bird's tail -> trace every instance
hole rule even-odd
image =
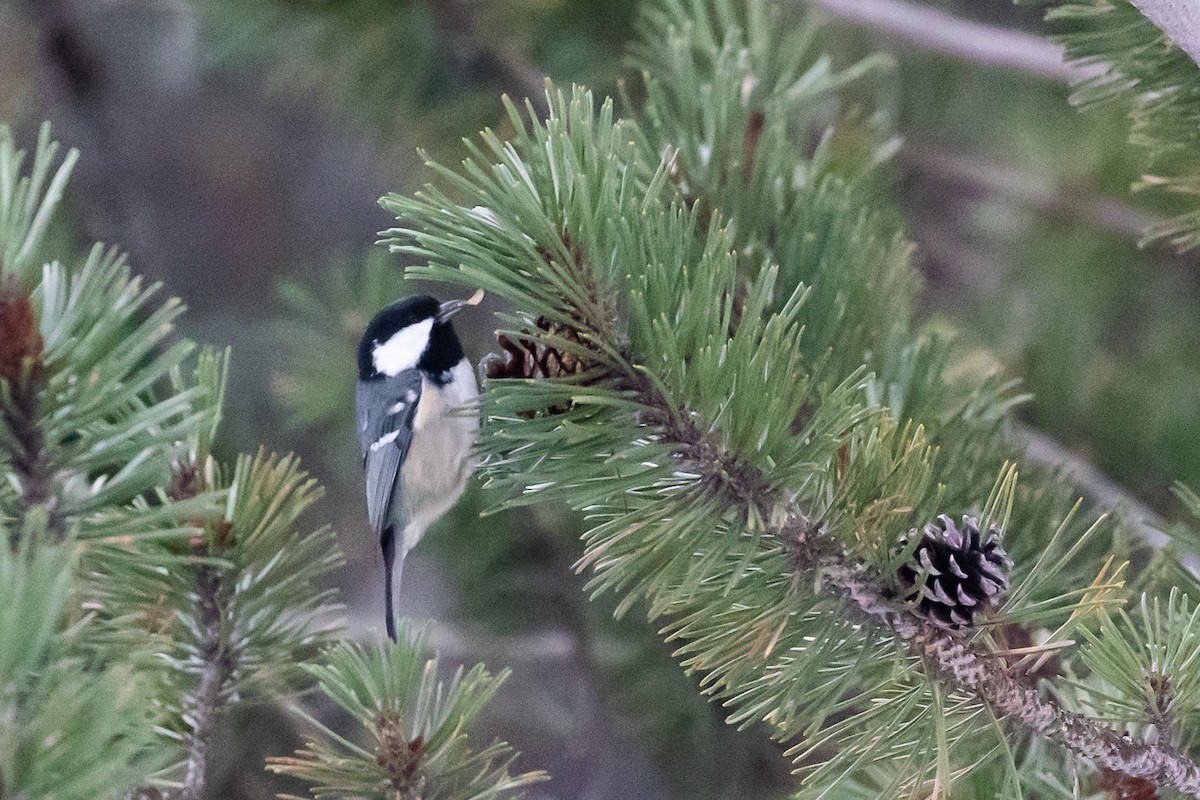
[[[380,542],[383,555],[385,570],[385,625],[388,637],[394,642],[398,640],[394,615],[394,595],[398,593],[404,559],[404,550],[401,551],[398,565],[396,565],[396,545],[394,528],[390,526],[384,529]]]

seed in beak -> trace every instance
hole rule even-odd
[[[438,322],[444,322],[448,320],[453,316],[466,307],[478,305],[484,297],[484,293],[482,289],[478,289],[471,297],[466,300],[455,299],[440,304],[436,317]]]

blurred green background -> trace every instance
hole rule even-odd
[[[419,287],[401,284],[398,261],[372,244],[391,221],[375,202],[388,191],[414,191],[426,177],[417,148],[452,164],[465,152],[460,140],[486,126],[506,130],[498,96],[537,94],[543,74],[613,95],[624,72],[623,51],[637,24],[634,0],[0,0],[0,119],[14,124],[26,144],[43,118],[82,155],[60,239],[81,249],[94,240],[121,243],[139,270],[186,301],[185,335],[234,349],[226,447],[296,449],[330,492],[317,514],[334,523],[349,560],[342,579],[354,635],[381,636],[381,565],[367,531],[352,420],[353,344],[372,311]],[[841,119],[886,126],[902,143],[879,175],[880,202],[894,204],[906,218],[927,283],[921,314],[943,318],[986,358],[999,359],[1033,396],[1020,415],[1170,518],[1177,512],[1168,489],[1173,479],[1200,486],[1200,262],[1160,244],[1138,248],[1138,230],[1171,209],[1128,190],[1143,172],[1144,153],[1127,143],[1127,109],[1115,104],[1081,113],[1070,106],[1067,84],[934,55],[871,30],[833,22],[821,33],[821,44],[842,66],[879,49],[894,54],[895,67],[870,90],[871,108],[847,99]],[[555,780],[533,790],[537,797],[771,797],[785,794],[791,782],[781,751],[761,730],[730,731],[636,612],[615,623],[609,599],[589,603],[574,570],[582,521],[560,508],[479,516],[498,501],[477,485],[409,558],[400,612],[437,619],[434,640],[448,658],[515,668],[489,725],[524,752],[522,768],[546,767]],[[291,750],[299,735],[278,710],[257,710],[229,720],[217,797],[268,797],[278,786],[261,769],[261,756]],[[964,18],[1045,35],[1038,10],[995,0],[933,3]],[[490,301],[459,328],[474,360],[494,349]]]

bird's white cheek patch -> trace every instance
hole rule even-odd
[[[377,451],[381,448],[393,442],[398,438],[399,432],[397,431],[393,431],[382,436],[375,442],[370,445],[370,450],[373,452]]]
[[[387,376],[394,376],[405,370],[414,368],[419,361],[427,345],[434,320],[428,319],[405,327],[393,335],[383,343],[375,343],[372,354],[375,370]]]

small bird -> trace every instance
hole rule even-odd
[[[360,447],[364,463],[369,521],[384,555],[385,577],[386,630],[390,639],[397,640],[393,611],[393,567],[397,593],[405,555],[418,543],[427,528],[459,499],[476,464],[471,452],[478,433],[478,416],[463,407],[479,396],[475,376],[449,320],[462,309],[479,303],[483,296],[482,289],[467,300],[453,300],[441,303],[429,296],[415,296],[398,301],[379,312],[369,323],[358,348],[357,416]]]

